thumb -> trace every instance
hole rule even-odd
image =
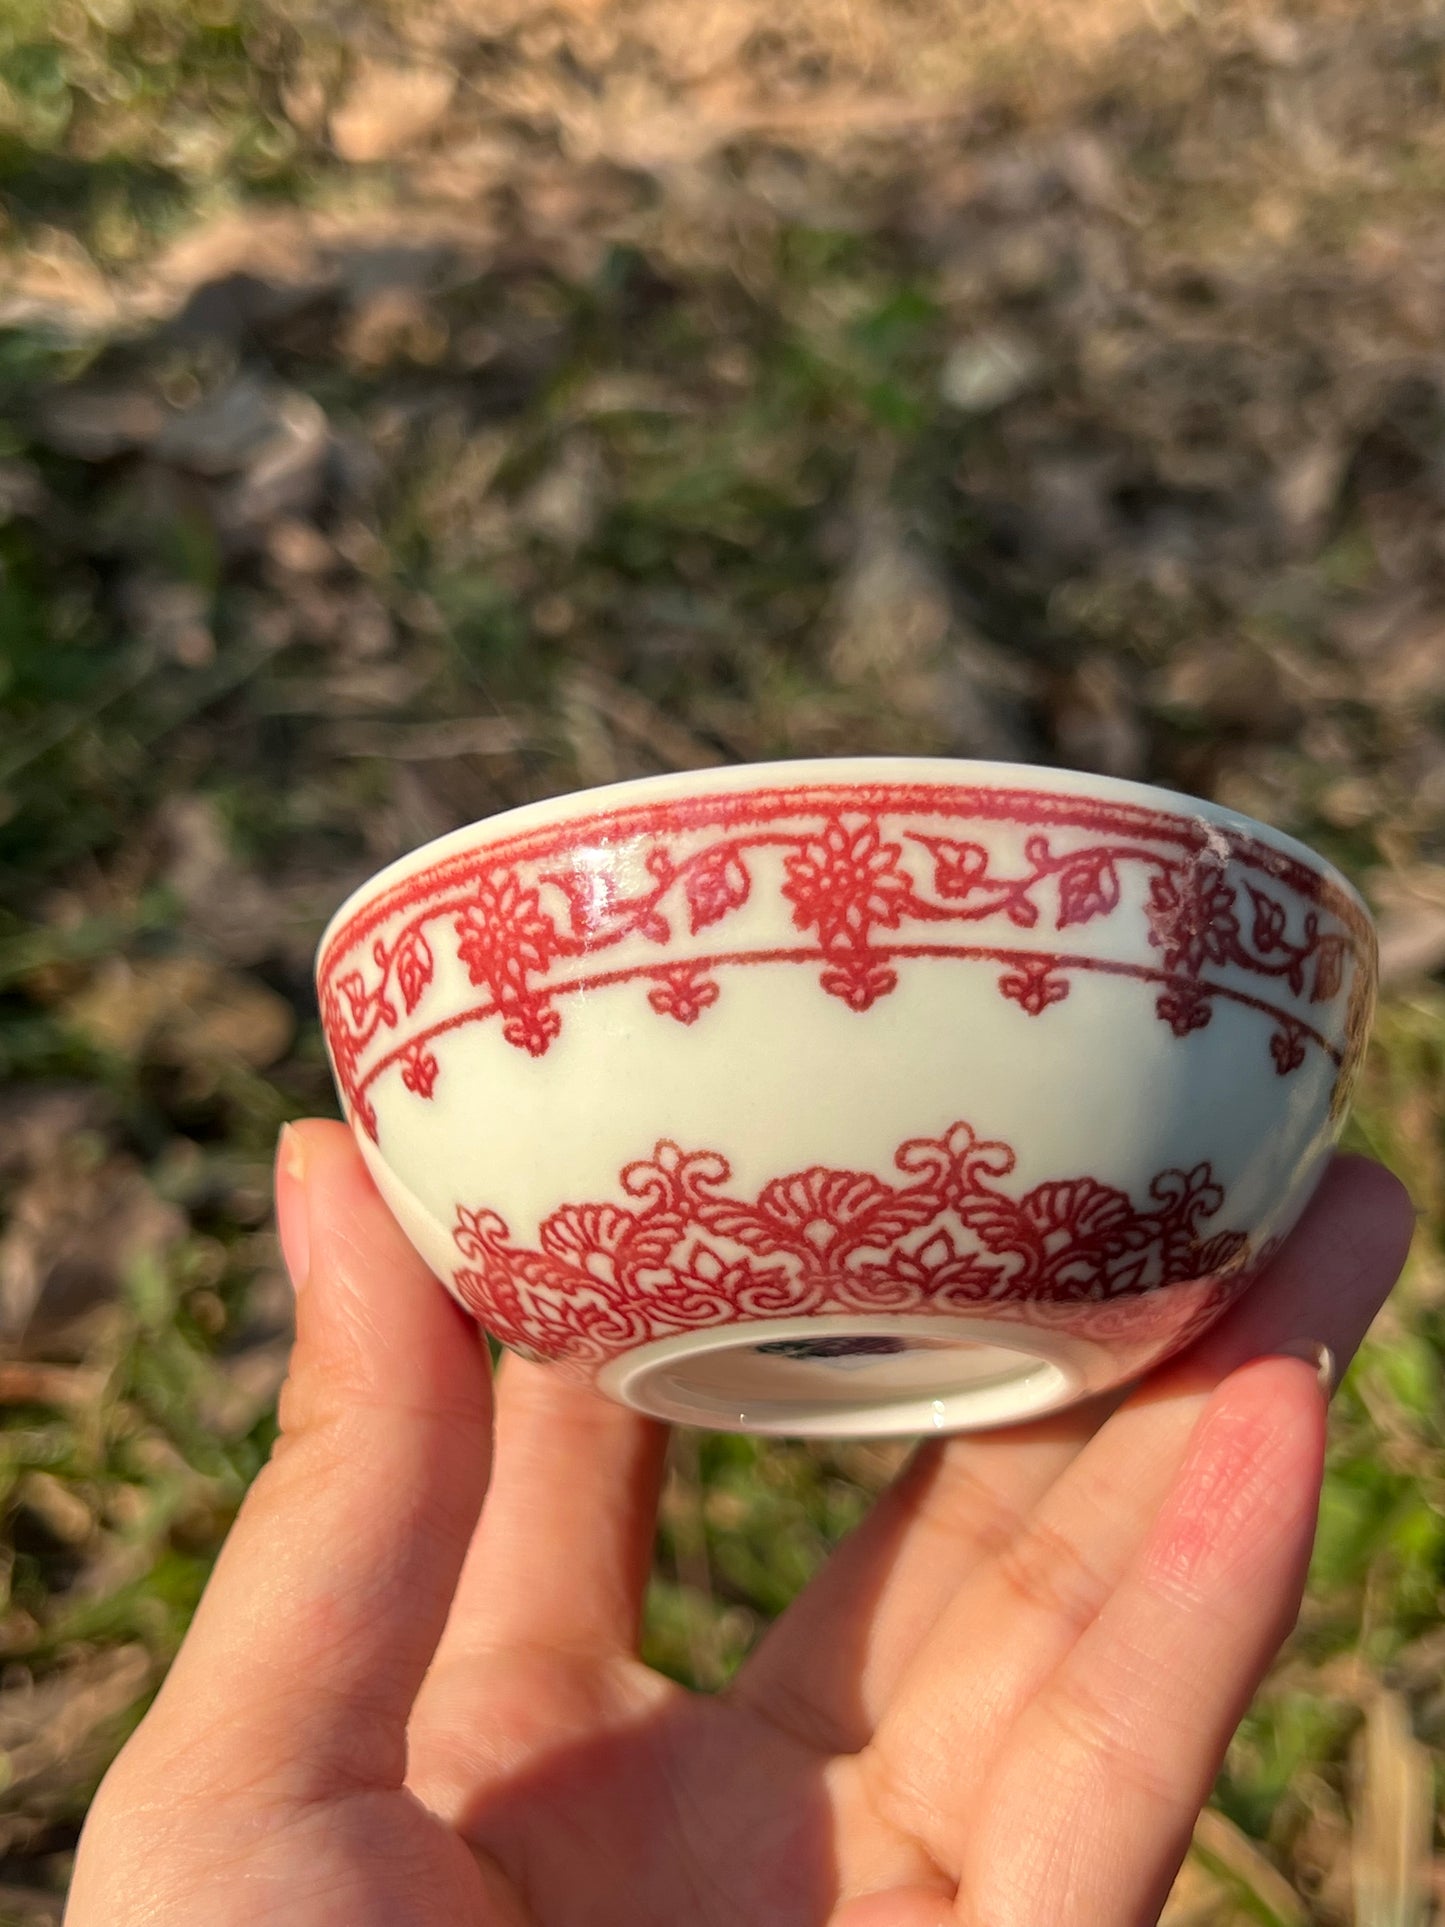
[[[310,1798],[344,1786],[401,1784],[407,1716],[442,1627],[485,1490],[490,1458],[490,1374],[482,1335],[424,1267],[383,1205],[345,1126],[313,1120],[284,1130],[277,1160],[277,1219],[297,1295],[297,1339],[281,1404],[281,1438],[241,1509],[179,1656],[148,1723],[168,1749],[202,1733],[211,1767],[228,1770],[218,1751],[230,1748],[245,1774],[259,1772]]]

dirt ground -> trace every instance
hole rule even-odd
[[[1445,1918],[1434,1796],[1444,1738],[1445,1435],[1441,1435],[1445,831],[1445,16],[1436,5],[1307,0],[1289,9],[1174,0],[800,1],[783,21],[754,1],[285,5],[265,0],[12,0],[0,13],[0,1198],[0,1922],[54,1922],[87,1796],[172,1655],[216,1548],[271,1440],[290,1317],[269,1221],[269,1156],[285,1117],[333,1108],[309,981],[313,942],[341,895],[384,860],[457,823],[578,784],[724,761],[873,750],[1026,758],[1160,780],[1234,805],[1315,842],[1361,882],[1379,913],[1387,995],[1352,1134],[1412,1182],[1423,1219],[1413,1267],[1339,1401],[1320,1548],[1300,1632],[1242,1729],[1167,1916],[1173,1927],[1259,1922],[1410,1927]],[[680,1436],[674,1452],[647,1637],[659,1665],[716,1685],[898,1462],[896,1452]]]

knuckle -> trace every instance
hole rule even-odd
[[[919,1519],[951,1540],[957,1540],[961,1523],[976,1552],[983,1557],[995,1557],[1027,1528],[1027,1514],[986,1480],[964,1454],[942,1460],[932,1501],[920,1507]]]
[[[1170,1756],[1170,1748],[1159,1743],[1159,1735],[1144,1732],[1121,1698],[1106,1699],[1077,1678],[1069,1675],[1047,1702],[1048,1713],[1067,1754],[1088,1764],[1088,1778],[1153,1807],[1173,1808],[1175,1794],[1164,1763]]]
[[[1056,1619],[1079,1633],[1092,1621],[1109,1589],[1084,1554],[1076,1541],[1041,1518],[1035,1518],[997,1551],[994,1567],[1005,1589],[1024,1610]]]

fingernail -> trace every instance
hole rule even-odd
[[[291,1125],[286,1124],[279,1137],[276,1164],[275,1190],[278,1233],[284,1260],[294,1288],[299,1291],[309,1277],[309,1209],[305,1186],[306,1161],[304,1139]]]
[[[1336,1386],[1336,1362],[1331,1348],[1319,1340],[1301,1338],[1288,1341],[1274,1348],[1277,1354],[1301,1359],[1314,1366],[1324,1398],[1330,1398]]]

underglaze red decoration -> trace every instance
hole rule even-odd
[[[720,986],[695,964],[681,964],[664,969],[648,994],[648,1002],[655,1011],[672,1017],[684,1025],[691,1025],[721,995]]]
[[[463,1262],[452,1275],[458,1295],[499,1339],[538,1356],[594,1363],[654,1339],[706,1326],[811,1313],[963,1313],[1011,1306],[1040,1323],[1052,1306],[1063,1324],[1074,1310],[1138,1297],[1178,1283],[1202,1287],[1201,1313],[1238,1286],[1251,1258],[1249,1239],[1239,1230],[1206,1230],[1225,1202],[1209,1164],[1157,1174],[1143,1203],[1089,1175],[1043,1182],[1017,1196],[1004,1185],[1017,1160],[1008,1143],[981,1139],[965,1121],[938,1137],[907,1140],[895,1154],[896,1178],[816,1166],[776,1178],[751,1201],[730,1189],[731,1164],[717,1151],[688,1151],[668,1139],[620,1173],[625,1202],[564,1204],[541,1224],[535,1247],[516,1243],[503,1217],[487,1207],[458,1207],[453,1235]]]
[[[433,1038],[460,1023],[498,1019],[506,1043],[540,1058],[563,1032],[562,997],[604,984],[640,981],[652,1012],[690,1027],[721,999],[726,969],[780,962],[814,969],[821,990],[861,1015],[898,988],[901,968],[922,957],[994,963],[1000,994],[1034,1019],[1062,1002],[1079,972],[1102,971],[1153,985],[1156,1014],[1181,1040],[1208,1025],[1221,998],[1253,1008],[1271,1021],[1269,1051],[1278,1076],[1292,1074],[1314,1046],[1341,1066],[1344,1055],[1315,1012],[1339,997],[1350,964],[1350,1019],[1361,1030],[1369,1011],[1369,927],[1356,905],[1307,866],[1240,834],[1152,808],[1055,793],[884,784],[833,800],[816,790],[743,792],[603,813],[505,840],[405,879],[343,924],[328,943],[321,967],[321,1015],[343,1092],[364,1130],[377,1133],[369,1085],[394,1066],[413,1095],[430,1098],[439,1080]],[[757,930],[705,955],[667,956],[749,913],[776,889],[800,942],[757,944]],[[1040,947],[1038,935],[1075,932],[1128,913],[1140,921],[1135,955]],[[443,940],[481,999],[432,1021]],[[1021,864],[1007,872],[977,833],[1000,821],[1024,829]]]
[[[402,1056],[402,1080],[406,1088],[425,1098],[432,1096],[439,1068],[436,1056],[422,1045],[414,1044]]]
[[[1018,1003],[1029,1015],[1040,1015],[1050,1004],[1060,1001],[1069,994],[1068,978],[1060,972],[1058,957],[1046,953],[1021,958],[1015,968],[1004,973],[999,980],[999,988],[1004,996]]]

